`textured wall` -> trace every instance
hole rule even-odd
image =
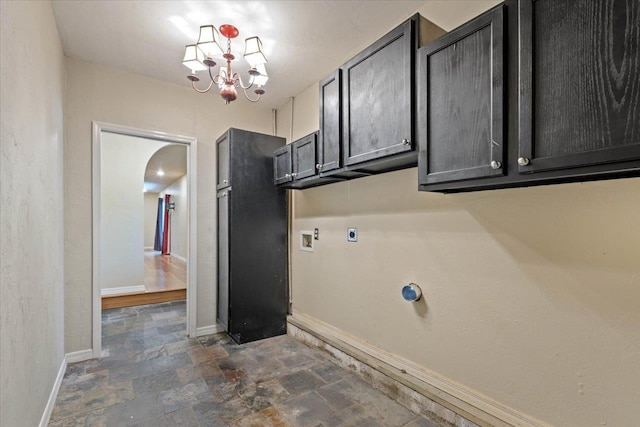
[[[0,49],[2,57],[0,64],[0,202],[0,425],[4,427],[38,425],[64,356],[63,215],[63,126],[64,60],[56,26],[49,2],[19,2],[1,1],[0,6]]]
[[[215,325],[216,290],[215,273],[216,248],[215,241],[216,226],[215,171],[215,141],[229,126],[271,134],[271,111],[239,99],[227,107],[217,94],[198,95],[191,88],[163,82],[99,65],[67,58],[67,77],[65,139],[65,300],[66,352],[91,348],[92,317],[91,312],[92,277],[91,246],[92,219],[91,212],[91,120],[196,137],[198,154],[197,169],[197,225],[198,229],[197,290],[198,300],[197,327]]]
[[[170,254],[183,258],[187,258],[188,248],[188,231],[187,227],[188,221],[187,174],[170,184],[161,194],[163,198],[167,194],[172,195],[172,200],[175,204],[175,209],[171,211],[171,226],[170,249]]]
[[[292,251],[293,309],[310,315],[534,417],[558,426],[636,425],[640,416],[640,310],[640,179],[617,180],[449,195],[418,193],[416,168],[295,192],[294,237],[302,230],[319,228],[320,236],[313,253],[300,251],[295,244]],[[443,1],[425,3],[422,14],[447,30],[495,2]],[[313,86],[294,99],[294,140],[318,128],[317,86]],[[401,300],[400,287],[412,281],[421,285],[425,300],[412,305]],[[279,110],[279,133],[288,137],[289,103]],[[346,243],[346,227],[358,227],[359,242]]]
[[[169,144],[161,141],[106,132],[102,132],[101,145],[101,163],[100,272],[102,289],[138,286],[144,286],[144,194],[142,190],[147,163],[154,153]]]

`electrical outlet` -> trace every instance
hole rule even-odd
[[[350,242],[357,242],[357,228],[348,228],[347,233],[347,241]]]

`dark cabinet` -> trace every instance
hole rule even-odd
[[[315,153],[311,153],[311,144],[294,144],[290,151],[280,150],[274,154],[274,168],[276,172],[276,184],[286,188],[301,189],[370,175],[415,166],[417,162],[416,146],[414,142],[416,67],[416,48],[441,36],[445,31],[419,15],[415,15],[387,34],[321,81],[319,85],[320,110],[318,140]],[[309,168],[311,159],[315,156],[314,173]],[[290,172],[284,172],[289,162],[287,156],[291,157]]]
[[[233,340],[239,344],[285,333],[288,300],[287,265],[287,200],[285,191],[274,186],[273,152],[286,144],[283,138],[235,129],[231,129],[217,141],[226,144],[228,157],[218,155],[218,162],[227,161],[229,185],[218,192],[218,218],[217,227],[218,277],[217,310],[218,320]]]
[[[422,185],[504,175],[504,125],[503,120],[504,98],[504,65],[503,58],[504,20],[503,7],[498,7],[422,48],[419,53],[419,105],[417,119],[419,126],[419,181]]]
[[[332,73],[320,82],[319,104],[320,106],[319,125],[318,148],[319,172],[326,173],[333,171],[340,168],[342,164],[341,153],[341,135],[342,131],[341,106],[341,70],[337,69]]]
[[[636,176],[640,174],[640,3],[636,1],[592,0],[509,0],[420,50],[418,54],[421,60],[418,123],[420,147],[419,160],[419,189],[425,191],[455,192],[517,187]]]
[[[277,185],[285,184],[292,181],[292,170],[293,170],[291,153],[292,152],[290,143],[276,150],[273,154],[274,182]]]
[[[343,160],[346,167],[367,161],[413,150],[412,111],[414,69],[413,67],[415,43],[413,36],[414,32],[415,20],[411,19],[389,33],[341,67],[342,72],[343,142]]]
[[[292,176],[294,180],[298,180],[310,177],[315,175],[318,173],[317,164],[317,133],[312,133],[294,142],[291,147],[292,167]]]
[[[217,166],[218,164],[217,173],[217,182],[216,189],[219,190],[226,187],[230,186],[229,165],[229,141],[227,133],[219,138],[216,142]]]
[[[521,0],[518,11],[520,48],[519,63],[520,82],[519,91],[519,105],[520,123],[518,165],[519,172],[526,173],[627,161],[640,158],[640,1],[590,0]]]
[[[276,150],[273,155],[274,183],[281,188],[294,189],[303,189],[334,182],[342,181],[343,178],[336,176],[321,177],[319,173],[317,132],[315,132]]]

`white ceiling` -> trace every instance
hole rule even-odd
[[[187,150],[185,145],[175,144],[171,144],[163,147],[154,153],[148,162],[145,170],[144,183],[144,188],[149,192],[160,192],[181,177],[187,173]],[[161,176],[157,175],[158,170],[162,170],[165,174]]]
[[[96,1],[54,0],[53,7],[65,54],[71,57],[114,67],[127,71],[182,85],[191,85],[186,78],[190,71],[181,64],[185,45],[195,43],[200,25],[229,23],[239,28],[240,36],[232,41],[232,51],[239,59],[237,69],[246,75],[243,57],[244,38],[257,35],[262,39],[268,61],[267,68],[270,78],[265,88],[267,92],[260,104],[272,108],[281,106],[289,97],[294,96],[319,80],[426,4],[425,0],[367,1],[160,1],[149,0]]]

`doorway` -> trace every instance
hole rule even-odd
[[[165,298],[174,294],[169,300],[178,299],[176,292],[181,292],[186,299],[186,331],[189,336],[196,336],[196,250],[197,246],[196,217],[196,138],[97,122],[93,123],[93,327],[93,357],[99,357],[102,353],[102,336],[101,323],[104,294],[121,295],[128,290],[131,295],[144,294],[147,284],[165,289],[153,293]],[[163,217],[161,246],[164,250],[147,254],[149,240],[144,235],[145,223],[143,192],[149,192],[155,200],[157,216]],[[158,155],[160,163],[176,157],[176,153],[182,152],[186,161],[186,172],[167,165],[164,170],[152,161],[153,157],[165,150],[165,156]],[[121,183],[126,178],[139,183],[129,189]],[[149,173],[156,174],[158,183],[148,182]],[[182,229],[183,235],[171,234],[171,228]],[[136,159],[145,159],[143,165],[131,166]],[[178,286],[182,280],[183,289],[166,289]],[[159,175],[167,175],[163,186]],[[173,279],[170,284],[166,279],[174,275]],[[148,301],[152,303],[165,301]]]

